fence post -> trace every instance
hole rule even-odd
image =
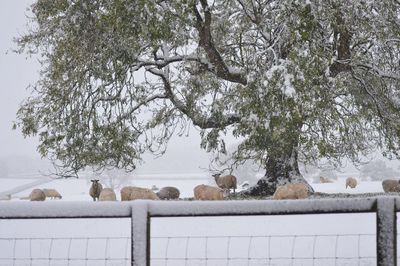
[[[131,266],[149,266],[150,264],[150,226],[150,220],[148,212],[148,205],[147,201],[135,200],[131,206],[132,210],[131,217],[132,232],[131,230]]]
[[[385,197],[377,199],[377,260],[377,266],[397,266],[397,235],[396,220],[395,197]]]

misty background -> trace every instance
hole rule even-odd
[[[32,57],[22,54],[18,54],[13,51],[17,46],[12,39],[25,33],[28,26],[29,7],[34,0],[0,0],[0,89],[1,93],[0,106],[0,177],[17,177],[25,175],[34,175],[38,176],[53,173],[54,169],[49,161],[41,158],[36,149],[39,140],[34,137],[24,138],[19,130],[12,130],[13,122],[16,118],[16,113],[21,102],[30,95],[29,85],[34,83],[39,77],[40,65],[37,58]],[[139,165],[133,174],[141,175],[163,173],[168,174],[201,173],[207,176],[211,176],[209,171],[211,156],[200,148],[199,130],[191,128],[187,136],[173,138],[170,142],[166,153],[161,157],[156,157],[152,155],[144,155],[145,164]],[[301,167],[304,175],[315,179],[322,175],[332,178],[350,173],[356,173],[356,178],[365,179],[380,180],[384,178],[400,178],[399,160],[390,161],[377,154],[371,156],[373,162],[356,168],[351,163],[346,163],[343,169],[336,170],[331,167],[319,167],[313,166]],[[249,180],[256,183],[256,175],[263,174],[258,168],[248,164],[237,172],[240,181]],[[232,139],[229,145],[234,145]]]

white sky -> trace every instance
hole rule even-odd
[[[25,16],[32,0],[0,0],[0,90],[1,94],[0,101],[0,157],[11,155],[20,155],[37,156],[36,147],[37,142],[35,138],[30,138],[24,139],[19,130],[12,130],[12,122],[15,121],[16,114],[19,104],[30,94],[26,89],[29,84],[34,82],[38,78],[39,65],[35,59],[27,59],[25,55],[20,55],[11,51],[17,46],[12,39],[17,36],[25,32],[27,20]]]

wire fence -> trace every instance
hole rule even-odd
[[[230,266],[241,265],[373,265],[383,266],[397,265],[397,232],[396,211],[400,211],[400,198],[381,197],[383,198],[353,199],[349,200],[339,199],[329,200],[265,201],[189,202],[161,202],[143,201],[124,203],[28,203],[0,203],[0,219],[9,221],[18,220],[47,219],[45,220],[62,219],[112,218],[119,219],[129,217],[130,236],[124,237],[15,237],[11,233],[6,237],[0,237],[0,265],[127,265],[143,266],[154,265],[174,266],[185,265],[226,265]],[[339,213],[375,213],[376,221],[375,234],[338,234],[326,235],[318,233],[286,235],[260,234],[248,236],[235,235],[217,236],[213,235],[199,236],[182,235],[160,236],[151,234],[151,219],[157,218],[242,216],[267,216],[319,214],[337,214]],[[120,244],[112,244],[113,240]],[[4,227],[0,232],[5,233]]]
[[[8,266],[11,265],[15,266],[20,265],[72,265],[103,265],[107,266],[116,265],[131,265],[131,241],[130,237],[56,237],[46,238],[34,237],[24,238],[20,238],[0,238],[0,265]]]
[[[376,265],[376,234],[333,234],[331,235],[279,235],[235,236],[191,236],[169,237],[152,237],[151,265],[186,265],[224,265],[228,266],[239,265],[245,266],[262,265]]]

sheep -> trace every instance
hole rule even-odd
[[[53,199],[57,198],[60,199],[63,197],[61,195],[57,190],[53,189],[43,189],[44,194],[45,192],[46,197]]]
[[[176,187],[166,186],[168,187],[163,187],[161,190],[156,193],[159,198],[163,200],[178,199],[180,195],[180,191]]]
[[[215,178],[215,181],[219,188],[223,189],[224,191],[227,190],[229,195],[229,193],[231,188],[233,188],[234,194],[237,187],[237,180],[235,176],[231,175],[222,176],[219,174],[213,174],[215,175],[211,175]]]
[[[156,185],[152,185],[151,190],[154,191],[158,191],[159,189]]]
[[[92,184],[89,191],[89,195],[93,198],[93,201],[97,201],[95,200],[98,199],[103,187],[102,186],[99,182],[99,180],[95,179],[96,180],[91,180]]]
[[[99,197],[99,201],[116,201],[116,195],[114,191],[110,188],[105,188],[103,189],[102,189],[100,194]]]
[[[32,192],[31,192],[29,197],[30,201],[44,201],[46,198],[46,196],[44,192],[42,191],[44,190],[38,189],[33,189]]]
[[[284,199],[303,199],[308,197],[308,190],[306,185],[302,183],[290,183],[280,186],[278,186],[274,194],[273,195],[273,199],[279,200]]]
[[[333,183],[333,181],[331,179],[323,177],[324,176],[320,176],[320,183]]]
[[[346,180],[346,190],[348,186],[351,188],[355,188],[357,185],[357,181],[356,179],[352,177],[348,177]]]
[[[152,190],[145,188],[136,187],[130,186],[126,186],[128,187],[123,187],[121,190],[121,201],[127,201],[139,199],[159,200],[158,196]]]
[[[224,196],[223,192],[221,189],[214,187],[202,184],[197,186],[194,189],[194,198],[197,200],[223,200]]]
[[[382,185],[384,192],[400,192],[400,180],[395,180],[387,179],[382,181]]]

